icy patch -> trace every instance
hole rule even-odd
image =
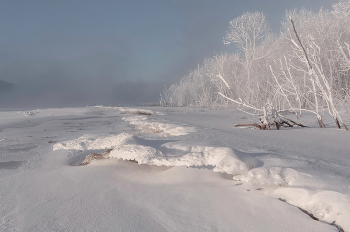
[[[185,135],[196,131],[194,127],[185,127],[173,124],[170,124],[158,122],[154,122],[148,121],[148,117],[146,116],[138,116],[140,115],[136,116],[124,117],[123,120],[127,121],[137,129],[141,130],[146,133],[158,133],[163,135],[164,136],[178,136]]]
[[[26,161],[9,161],[5,162],[0,162],[0,170],[3,169],[17,169],[21,167],[25,162]]]
[[[293,169],[289,168],[275,167],[259,167],[261,168],[256,168],[249,171],[247,174],[243,175],[235,176],[234,179],[235,180],[246,182],[251,184],[254,186],[264,187],[273,186],[289,186],[293,184],[295,180],[299,175],[299,173]]]
[[[326,222],[330,224],[335,224],[341,227],[345,231],[350,231],[350,197],[340,193],[332,191],[322,191],[312,194],[308,190],[300,188],[280,188],[275,190],[274,194],[278,197],[285,199],[289,203],[305,210],[321,221]]]
[[[124,143],[131,142],[129,141],[133,140],[133,135],[125,133],[120,133],[122,134],[114,135],[99,135],[87,134],[82,136],[77,139],[60,143],[55,144],[53,147],[53,151],[64,149],[67,150],[82,150],[80,151],[89,150],[94,150],[111,149],[115,147]]]

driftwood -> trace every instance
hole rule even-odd
[[[248,126],[253,126],[255,130],[256,129],[265,130],[267,127],[268,131],[270,129],[272,125],[276,127],[277,130],[279,130],[281,126],[287,127],[285,126],[292,127],[295,125],[302,127],[307,127],[290,119],[279,115],[280,119],[279,122],[275,121],[272,116],[272,118],[268,124],[264,123],[264,121],[260,119],[260,120],[262,124],[260,125],[256,123],[240,124],[236,124],[235,127]],[[282,118],[284,119],[281,119]]]
[[[264,124],[262,125],[260,125],[256,123],[253,123],[249,124],[236,124],[235,127],[246,126],[254,126],[254,129],[258,129],[263,130],[265,129],[266,126]],[[263,128],[264,125],[264,129]]]
[[[301,127],[308,127],[306,126],[305,126],[300,123],[298,123],[290,119],[283,116],[279,116],[289,121],[295,125],[297,125]],[[292,125],[291,127],[293,127]]]

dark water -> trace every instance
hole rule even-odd
[[[21,165],[25,163],[25,161],[8,161],[6,162],[0,162],[0,169],[18,169]]]

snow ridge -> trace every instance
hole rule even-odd
[[[345,231],[350,231],[350,197],[335,191],[321,190],[312,190],[310,181],[313,182],[315,181],[309,178],[312,176],[295,171],[294,169],[282,167],[261,167],[259,168],[255,168],[244,174],[235,176],[232,178],[235,180],[244,182],[256,188],[262,189],[272,187],[273,191],[271,193],[278,198],[283,200],[290,204],[305,210],[321,221],[326,223],[340,226]]]
[[[187,127],[181,126],[174,124],[164,123],[162,122],[150,121],[148,117],[143,115],[136,115],[138,116],[134,116],[124,117],[123,120],[128,121],[130,125],[132,125],[136,127],[134,128],[141,130],[145,133],[156,133],[160,135],[161,136],[169,137],[170,136],[179,136],[184,135],[195,132],[195,128],[193,127]]]
[[[246,182],[259,187],[266,187],[274,185],[277,186],[288,186],[292,185],[299,176],[299,173],[293,169],[289,168],[277,167],[261,167],[259,168],[255,168],[250,171],[244,175],[235,176],[233,179],[236,180]]]
[[[142,141],[142,139],[134,135],[123,133],[118,135],[95,135],[87,134],[77,139],[60,143],[54,145],[53,151],[62,149],[69,150],[79,150],[83,151],[88,150],[92,150],[113,149],[108,156],[110,158],[116,158],[126,160],[132,160],[136,161],[140,164],[144,164],[162,166],[185,166],[190,167],[211,166],[213,167],[213,171],[231,174],[240,174],[247,173],[250,167],[239,158],[232,149],[223,147],[204,147],[200,150],[204,152],[196,152],[184,153],[184,155],[180,157],[170,157],[174,154],[166,154],[151,146],[141,145],[136,141]]]
[[[114,135],[100,135],[86,134],[82,136],[77,139],[64,142],[60,143],[54,144],[53,149],[53,151],[64,149],[65,150],[78,150],[82,151],[87,150],[93,150],[112,149],[115,147],[124,143],[130,142],[133,138],[133,136],[129,134],[125,133],[120,133],[122,134]]]
[[[146,115],[164,115],[164,113],[145,109],[141,109],[126,107],[110,107],[101,105],[99,106],[94,106],[94,108],[112,109],[117,109],[122,113],[128,114],[132,114],[137,115],[137,114]]]

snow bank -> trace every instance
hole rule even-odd
[[[206,154],[213,155],[213,156],[221,153],[230,153],[238,159],[245,163],[248,169],[256,168],[262,166],[262,162],[252,157],[249,153],[245,153],[240,151],[225,147],[215,147],[196,145],[186,142],[176,142],[174,143],[168,143],[163,145],[162,147],[172,150],[177,150],[189,153],[202,153]]]
[[[339,225],[345,231],[350,231],[350,197],[340,193],[332,191],[316,191],[312,192],[309,187],[310,176],[296,171],[294,169],[281,167],[261,167],[253,169],[242,175],[238,175],[233,177],[234,180],[245,182],[255,187],[260,187],[262,188],[274,186],[279,187],[273,191],[272,194],[277,197],[285,200],[290,204],[305,210],[321,221],[331,224]]]
[[[235,176],[234,179],[235,180],[246,182],[251,184],[254,186],[264,187],[268,187],[273,185],[278,186],[289,186],[293,184],[295,180],[299,175],[299,173],[293,169],[289,168],[275,167],[259,167],[261,168],[257,168],[253,169],[244,175]]]
[[[130,122],[128,123],[135,126],[135,128],[141,130],[146,133],[158,133],[165,136],[179,136],[184,135],[195,132],[195,128],[193,127],[186,127],[173,124],[163,123],[161,122],[149,121],[147,116],[144,116],[138,115],[136,116],[124,117],[123,120]]]
[[[232,149],[223,147],[212,148],[208,147],[207,151],[203,152],[189,153],[179,158],[175,158],[171,160],[174,167],[175,166],[189,166],[187,167],[196,166],[213,166],[213,172],[220,172],[230,174],[240,174],[248,172],[248,166],[241,160],[238,157],[233,151]]]
[[[199,152],[183,153],[183,156],[178,157],[168,157],[174,154],[166,154],[155,148],[150,146],[140,145],[137,141],[142,139],[126,133],[123,133],[115,136],[93,135],[85,135],[77,139],[60,143],[54,145],[53,150],[65,149],[68,150],[90,150],[113,149],[108,156],[110,158],[117,158],[125,160],[132,160],[136,161],[140,164],[144,164],[162,166],[176,166],[199,167],[209,166],[213,168],[213,171],[231,174],[240,174],[247,173],[249,169],[248,165],[241,160],[239,158],[232,149],[223,147],[208,147],[202,146]]]
[[[244,173],[248,171],[247,165],[238,158],[231,149],[227,148],[213,148],[209,149],[209,151],[201,153],[200,152],[194,153],[188,153],[183,156],[179,157],[170,157],[158,150],[154,148],[149,146],[137,145],[123,145],[117,147],[111,152],[110,157],[120,158],[126,160],[135,160],[140,164],[144,164],[162,166],[176,166],[199,167],[203,167],[207,166],[212,167],[214,172],[220,172],[230,174],[237,174]]]
[[[119,109],[122,113],[126,113],[135,115],[136,116],[124,117],[123,120],[128,121],[131,125],[135,126],[136,129],[141,130],[145,133],[152,133],[161,135],[166,137],[169,136],[176,136],[185,135],[196,131],[194,127],[187,127],[171,124],[160,122],[152,121],[145,115],[164,115],[163,113],[150,110],[134,108],[124,107],[113,107],[97,106],[93,107],[98,108]]]
[[[277,197],[284,199],[289,203],[305,210],[317,218],[321,221],[326,222],[330,224],[335,224],[341,227],[345,231],[350,231],[350,197],[346,195],[337,192],[331,191],[320,191],[313,194],[309,191],[305,189],[301,188],[280,188],[274,191],[274,193]]]
[[[110,149],[114,148],[119,145],[129,142],[133,139],[133,135],[132,135],[125,133],[120,133],[122,134],[114,135],[99,135],[87,134],[82,136],[77,139],[60,143],[58,143],[53,146],[53,150],[59,150],[63,149],[68,150],[82,150],[80,151],[89,150],[95,150]]]
[[[111,152],[109,156],[110,157],[117,158],[125,160],[132,160],[136,161],[140,164],[159,165],[157,166],[163,165],[165,159],[166,161],[167,157],[167,156],[160,151],[152,147],[148,146],[133,144],[125,144],[127,145],[123,145],[115,147]]]
[[[151,110],[135,108],[125,107],[112,107],[100,105],[98,106],[94,106],[94,108],[114,109],[116,109],[123,113],[125,113],[137,115],[164,115],[164,113],[160,112],[153,111]]]

